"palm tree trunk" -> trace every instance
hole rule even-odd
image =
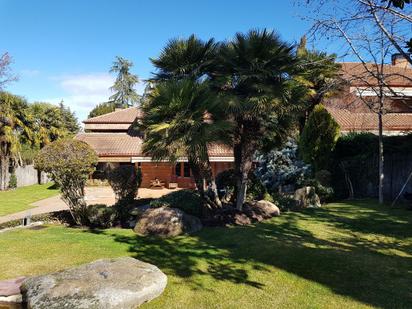
[[[235,166],[236,188],[236,208],[242,212],[244,202],[245,202],[247,190],[248,176],[252,168],[253,160],[253,152],[254,148],[251,143],[246,143],[244,140],[239,143],[234,145]]]
[[[214,208],[221,208],[222,204],[218,194],[217,187],[215,180],[213,176],[212,168],[211,164],[209,160],[207,160],[205,168],[205,178],[207,185],[208,189],[208,193],[210,197],[214,204]]]
[[[205,182],[199,167],[198,164],[195,163],[193,159],[192,161],[190,158],[190,156],[188,162],[194,179],[195,181],[196,188],[201,196],[205,195],[204,194],[205,188]]]
[[[6,190],[7,188],[7,178],[10,161],[10,158],[7,156],[3,156],[3,154],[0,158],[0,190]]]
[[[200,195],[205,202],[207,206],[208,210],[216,209],[221,207],[222,205],[217,192],[217,187],[213,175],[211,165],[209,159],[205,162],[198,162],[198,160],[189,157],[189,165],[191,169],[193,176],[195,180],[196,187]]]

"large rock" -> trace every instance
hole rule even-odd
[[[307,187],[300,188],[295,191],[294,195],[294,199],[296,202],[296,206],[299,208],[316,208],[321,207],[321,205],[319,197],[315,192],[315,188],[314,187],[306,186]]]
[[[159,296],[165,288],[167,283],[167,277],[156,266],[128,257],[123,258],[100,260],[74,268],[63,271],[30,278],[24,281],[21,288],[23,300],[27,302],[27,307],[35,309],[51,308],[74,308],[78,309],[85,308],[103,308],[108,309],[115,308],[119,309],[134,308]]]
[[[186,233],[192,233],[198,231],[202,228],[202,224],[199,218],[187,214],[179,209],[167,207],[161,207],[159,208],[152,208],[145,211],[138,220],[134,229],[136,233],[144,235],[157,235],[163,237],[171,237]]]
[[[280,210],[277,205],[271,202],[265,200],[261,200],[252,205],[252,209],[254,209],[254,211],[258,213],[265,219],[280,215]]]

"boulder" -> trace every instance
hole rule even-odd
[[[143,213],[138,220],[134,229],[136,233],[144,235],[157,235],[163,237],[171,237],[186,233],[192,233],[198,231],[202,228],[202,224],[199,218],[186,214],[181,209],[166,207],[160,207],[158,208],[150,208]]]
[[[203,223],[208,226],[217,226],[244,225],[248,225],[252,224],[252,220],[250,216],[251,211],[246,211],[242,212],[233,207],[229,206],[225,206],[220,209],[214,212],[213,215],[203,220]],[[245,203],[245,208],[250,209],[246,204]]]
[[[319,197],[315,192],[315,188],[314,187],[306,186],[307,187],[300,188],[295,191],[294,195],[294,199],[296,202],[296,206],[299,208],[317,208],[321,207],[321,205]]]
[[[280,214],[280,210],[278,206],[271,202],[264,200],[260,200],[252,205],[252,209],[256,212],[260,214],[264,219],[267,219],[275,216],[279,216]]]
[[[100,260],[63,271],[30,278],[24,281],[21,287],[21,291],[28,308],[51,308],[108,308],[134,308],[159,296],[165,288],[167,283],[167,277],[156,266],[128,257]]]

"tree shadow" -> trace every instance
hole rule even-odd
[[[235,283],[243,283],[258,288],[262,288],[262,284],[250,280],[247,271],[238,266],[246,261],[235,258],[228,258],[230,254],[225,248],[218,248],[203,241],[195,237],[179,237],[168,239],[164,239],[156,237],[126,236],[115,234],[111,234],[115,241],[128,244],[130,252],[134,254],[132,256],[138,259],[155,265],[167,273],[175,275],[182,278],[192,278],[196,276],[209,276],[217,280],[229,281]],[[191,280],[190,283],[196,288],[203,287],[201,280]],[[202,268],[199,262],[203,260],[207,260],[207,266]]]
[[[252,226],[223,228],[206,228],[194,235],[165,239],[154,237],[126,236],[104,231],[116,241],[127,244],[133,256],[143,261],[154,264],[166,273],[188,279],[184,284],[190,284],[193,288],[206,289],[201,280],[204,275],[216,280],[248,285],[254,288],[265,289],[265,284],[250,279],[250,271],[256,269],[265,272],[274,271],[271,266],[327,287],[336,293],[357,300],[366,304],[383,308],[408,308],[412,302],[412,294],[410,290],[412,283],[412,252],[410,240],[403,242],[410,235],[411,217],[409,212],[387,212],[368,205],[360,205],[359,215],[355,206],[285,214],[279,217]],[[330,228],[334,233],[326,237],[321,233],[328,233]],[[395,220],[400,226],[395,227],[392,222],[384,222]],[[383,227],[375,227],[379,223]],[[395,228],[391,232],[387,228]],[[318,227],[309,227],[314,224]]]

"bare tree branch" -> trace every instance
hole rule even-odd
[[[17,76],[16,76],[12,74],[10,66],[12,62],[12,59],[7,52],[0,56],[0,91],[3,90],[5,85],[13,81],[17,81]]]

